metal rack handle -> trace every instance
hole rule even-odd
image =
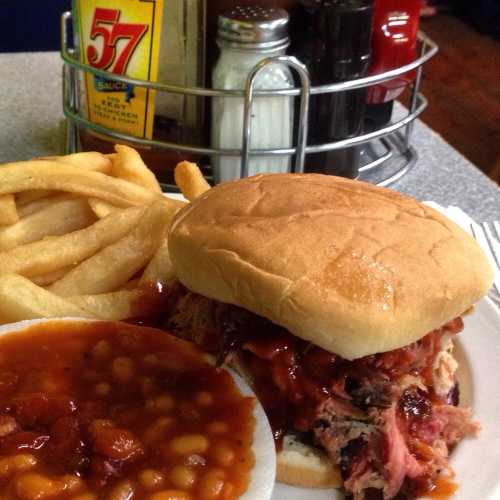
[[[270,64],[282,64],[295,70],[299,76],[301,84],[299,125],[297,147],[295,151],[296,157],[294,173],[303,173],[307,143],[309,103],[311,86],[311,82],[308,69],[299,60],[292,56],[278,56],[267,58],[258,63],[249,74],[246,81],[245,91],[243,128],[241,174],[242,178],[248,177],[250,156],[251,140],[252,111],[254,98],[255,86],[258,74]]]

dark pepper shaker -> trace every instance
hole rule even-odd
[[[301,0],[304,9],[301,30],[303,36],[301,42],[295,44],[295,53],[309,69],[313,86],[341,82],[365,76],[369,69],[373,7],[373,0]],[[362,134],[366,95],[366,88],[341,92],[315,95],[311,97],[309,144],[319,144],[337,141]],[[308,155],[304,171],[338,175],[355,179],[359,172],[361,145],[346,148]]]

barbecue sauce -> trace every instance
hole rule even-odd
[[[420,495],[426,495],[431,498],[442,500],[445,500],[451,497],[458,489],[458,485],[449,479],[444,477],[439,477],[432,488],[428,491],[423,491]]]
[[[437,500],[449,500],[454,495],[459,486],[448,477],[441,476],[434,480],[430,480],[424,477],[423,479],[418,478],[411,481],[411,485],[409,485],[407,497],[412,498],[422,497],[431,498]]]

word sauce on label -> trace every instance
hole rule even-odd
[[[158,73],[158,62],[163,6],[163,0],[78,0],[78,27],[80,35],[81,55],[83,62],[97,69],[120,75],[124,75],[143,80],[156,81]],[[152,139],[155,91],[86,73],[87,109],[89,120],[111,129],[138,137]]]

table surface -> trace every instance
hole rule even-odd
[[[61,82],[62,63],[58,53],[50,52],[32,53],[0,54],[0,119],[3,126],[0,133],[0,163],[27,159],[37,156],[63,153],[65,146],[65,125],[62,110]],[[444,206],[457,205],[478,221],[500,219],[500,188],[426,125],[417,119],[412,142],[419,155],[418,163],[409,173],[390,187],[421,200],[432,200]]]

